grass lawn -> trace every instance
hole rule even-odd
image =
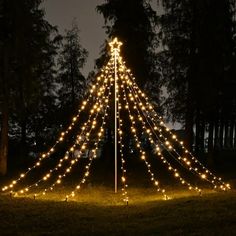
[[[210,191],[206,191],[202,196],[198,196],[193,192],[189,192],[182,190],[174,190],[169,191],[172,199],[165,202],[160,195],[155,193],[153,189],[145,188],[130,188],[128,191],[130,199],[128,207],[121,200],[121,193],[114,194],[111,189],[99,186],[82,190],[76,197],[74,201],[65,202],[60,199],[65,195],[60,192],[53,193],[33,200],[32,196],[11,198],[7,195],[0,195],[0,215],[1,219],[0,230],[0,235],[97,235],[203,235],[236,235],[236,192],[233,190],[227,193],[217,193]]]

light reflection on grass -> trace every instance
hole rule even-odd
[[[68,202],[88,203],[102,205],[126,205],[126,202],[123,201],[121,191],[116,193],[110,188],[102,186],[92,187],[83,189],[76,193],[75,197],[69,197]],[[131,188],[128,190],[129,200],[129,204],[144,204],[149,202],[162,201],[166,200],[161,193],[157,192],[152,188]],[[50,190],[46,195],[42,195],[42,191],[36,194],[32,193],[16,195],[13,197],[18,198],[27,198],[46,201],[66,201],[66,196],[69,191],[65,188],[60,188],[60,190],[50,192]],[[200,195],[194,191],[185,190],[181,189],[175,189],[167,189],[167,193],[169,198],[168,201],[176,199],[194,197],[203,197],[210,194],[218,194],[213,190],[207,189],[203,189],[202,195]]]
[[[101,186],[94,187],[82,189],[78,194],[73,201],[64,202],[62,198],[66,196],[67,189],[61,189],[44,196],[39,196],[33,201],[33,193],[12,198],[7,195],[0,195],[0,210],[2,223],[0,225],[0,235],[83,235],[107,235],[111,236],[126,235],[234,235],[232,233],[236,232],[236,193],[234,190],[227,192],[214,192],[210,190],[204,189],[202,196],[198,196],[195,192],[186,191],[182,189],[166,188],[172,199],[168,201],[162,200],[162,195],[149,188],[129,188],[129,194],[130,200],[128,206],[122,202],[122,198],[121,193],[114,194],[113,189]]]

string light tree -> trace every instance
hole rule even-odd
[[[230,189],[230,184],[222,182],[222,179],[216,176],[203,165],[198,160],[193,154],[186,149],[183,143],[164,123],[162,119],[156,112],[145,94],[139,89],[131,72],[126,66],[120,54],[120,48],[122,44],[116,37],[110,43],[110,58],[108,62],[101,70],[96,79],[96,83],[92,86],[87,100],[83,101],[78,113],[74,116],[71,123],[64,132],[61,133],[58,139],[52,147],[45,153],[40,156],[37,162],[24,173],[7,185],[2,188],[2,192],[8,192],[13,196],[26,194],[38,188],[41,190],[34,194],[34,198],[52,191],[70,174],[73,168],[79,168],[81,158],[89,147],[88,146],[92,147],[91,154],[87,159],[87,163],[84,168],[82,178],[71,193],[65,196],[66,200],[73,199],[82,186],[87,180],[90,174],[91,165],[98,154],[98,149],[103,140],[106,126],[108,119],[108,112],[111,106],[114,106],[114,178],[114,190],[116,194],[118,190],[118,150],[121,162],[121,179],[123,200],[128,204],[128,197],[126,175],[126,165],[127,159],[124,154],[124,148],[123,137],[124,133],[123,120],[127,117],[130,124],[130,132],[135,143],[135,146],[146,168],[151,181],[158,192],[162,194],[164,199],[168,199],[165,189],[161,186],[149,160],[142,137],[145,136],[153,150],[153,154],[166,166],[168,171],[178,180],[189,189],[201,193],[200,187],[193,185],[190,180],[182,176],[180,169],[185,169],[191,173],[210,183],[214,189],[225,191]],[[38,179],[32,183],[21,188],[17,187],[19,182],[24,183],[24,179],[28,177],[32,171],[37,171],[52,154],[56,152],[57,147],[65,141],[67,136],[72,132],[80,119],[81,114],[86,115],[86,120],[80,128],[73,143],[59,160],[55,160],[54,166],[48,170]],[[47,184],[43,190],[38,186]],[[114,99],[111,98],[112,94],[114,94]],[[75,153],[76,150],[76,155],[70,155]],[[114,100],[114,104],[110,103]],[[122,116],[125,112],[126,116]]]

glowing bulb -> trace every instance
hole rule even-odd
[[[177,173],[175,173],[175,177],[179,177],[179,174]]]
[[[206,177],[205,173],[204,175],[203,173],[201,176],[202,179],[205,179]]]

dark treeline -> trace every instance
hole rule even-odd
[[[155,12],[151,3],[156,4],[156,1],[140,0],[107,0],[97,7],[97,12],[104,17],[106,33],[109,39],[116,36],[123,41],[122,54],[135,76],[140,87],[145,90],[148,95],[157,106],[157,111],[166,117],[169,121],[181,123],[185,129],[187,146],[198,154],[208,152],[210,157],[216,151],[226,149],[236,149],[236,92],[236,49],[235,0],[212,0],[158,1],[159,10]],[[81,73],[81,69],[85,64],[88,53],[80,44],[78,27],[74,21],[71,28],[62,35],[58,33],[57,28],[46,21],[44,11],[41,7],[42,0],[0,0],[0,132],[0,174],[5,174],[7,170],[7,160],[13,163],[22,163],[27,160],[26,156],[37,153],[46,148],[55,140],[62,127],[69,123],[73,114],[77,109],[79,103],[85,92],[90,80],[93,80],[94,71],[86,79]],[[96,62],[96,69],[100,68],[107,59],[108,55],[105,45],[100,57]],[[162,93],[163,89],[167,91],[167,95]]]
[[[190,149],[194,148],[197,154],[208,152],[208,156],[211,158],[214,151],[226,149],[235,149],[236,107],[235,108],[236,96],[236,57],[235,53],[236,47],[235,35],[236,31],[235,24],[235,0],[227,0],[223,1],[219,0],[197,1],[190,0],[186,1],[167,1],[163,0],[163,5],[165,13],[159,19],[160,26],[159,37],[163,45],[163,51],[159,54],[162,76],[162,85],[167,88],[169,97],[165,100],[164,105],[167,109],[169,118],[184,124],[186,136],[187,144]]]
[[[78,97],[82,95],[80,91],[85,81],[84,77],[80,74],[80,69],[84,64],[88,53],[79,44],[78,28],[74,22],[72,28],[66,32],[65,36],[58,35],[57,28],[46,21],[44,11],[41,7],[42,0],[0,0],[0,26],[1,30],[0,39],[0,107],[1,123],[0,152],[0,173],[5,174],[7,170],[7,156],[12,163],[24,163],[27,159],[28,153],[36,153],[52,141],[65,121],[69,119],[75,108]]]
[[[138,83],[147,93],[158,106],[157,110],[159,114],[164,114],[167,119],[172,122],[178,122],[183,124],[185,144],[198,155],[208,153],[209,159],[220,150],[236,149],[236,106],[236,59],[235,51],[236,47],[235,8],[235,0],[229,0],[223,1],[219,0],[199,1],[190,0],[184,1],[175,0],[169,1],[157,1],[159,8],[156,13],[152,7],[155,1],[136,0],[132,1],[118,0],[106,0],[104,4],[98,6],[96,10],[104,16],[107,35],[111,38],[117,36],[124,41],[123,54],[129,66],[136,77]],[[161,93],[162,89],[167,91],[167,95]]]

